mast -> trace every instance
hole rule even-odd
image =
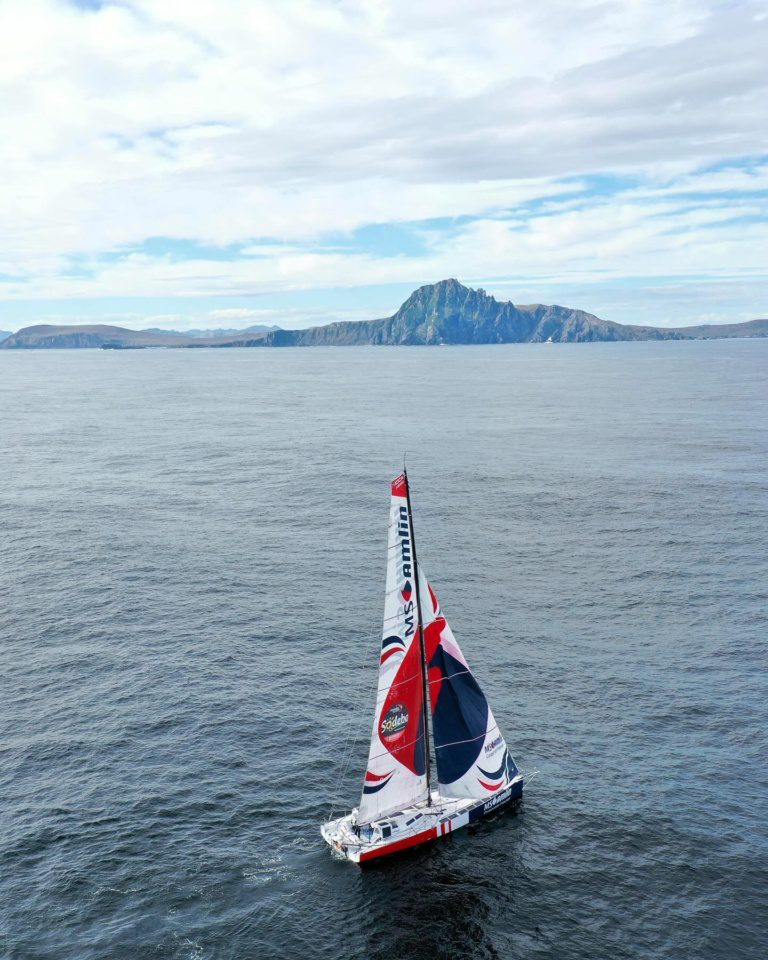
[[[427,796],[427,802],[431,803],[430,782],[430,772],[431,764],[429,734],[428,669],[427,665],[419,587],[419,570],[416,551],[409,483],[406,470],[404,465],[403,474],[405,480],[410,539],[412,556],[418,626],[419,644],[422,663],[423,698],[423,722],[426,776]]]

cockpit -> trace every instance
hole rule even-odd
[[[371,843],[389,839],[392,835],[393,830],[396,828],[396,824],[387,820],[361,825],[355,826],[354,831],[360,839],[366,842]]]

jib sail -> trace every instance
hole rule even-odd
[[[490,798],[503,789],[517,773],[517,769],[484,695],[469,667],[441,610],[436,595],[419,569],[421,606],[422,610],[435,757],[441,796],[460,798]]]
[[[367,823],[426,799],[428,795],[427,756],[424,722],[424,686],[423,659],[420,646],[415,576],[416,572],[406,475],[401,475],[392,482],[387,561],[386,591],[377,696],[369,755],[358,816],[358,823]]]

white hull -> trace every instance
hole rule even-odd
[[[524,777],[518,774],[506,787],[486,800],[442,798],[437,792],[432,792],[429,804],[410,807],[363,827],[357,828],[357,810],[346,816],[321,825],[321,834],[332,849],[342,857],[357,863],[363,863],[409,849],[450,834],[470,823],[492,814],[510,802],[522,796]]]

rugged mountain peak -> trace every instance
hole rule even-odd
[[[476,290],[466,287],[453,277],[431,284],[422,286],[413,292],[401,306],[394,316],[403,315],[413,315],[415,311],[423,311],[425,316],[431,313],[450,312],[460,310],[484,300],[493,300],[482,290]]]
[[[481,289],[476,290],[465,286],[453,277],[418,288],[389,320],[391,342],[409,344],[496,342],[503,338],[502,333],[491,328],[503,317],[508,319],[515,310],[511,303],[500,303]]]
[[[443,295],[461,291],[467,293],[476,292],[462,284],[461,282],[454,278],[448,278],[429,284],[425,284],[413,291],[411,297],[422,295],[430,296],[435,295]]]

